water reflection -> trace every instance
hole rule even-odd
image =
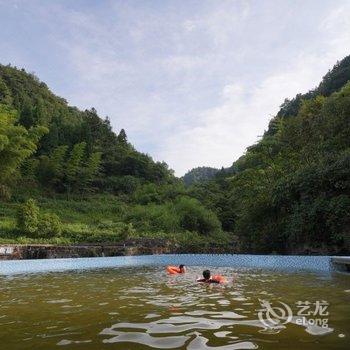
[[[201,267],[191,267],[188,274],[180,276],[167,276],[162,267],[143,268],[127,268],[61,273],[54,273],[6,278],[0,279],[0,337],[7,350],[18,349],[52,349],[56,347],[68,349],[186,349],[190,350],[209,349],[227,350],[232,349],[294,349],[301,345],[305,349],[347,349],[349,333],[349,276],[330,275],[326,276],[309,273],[290,274],[265,270],[222,268],[216,270],[229,278],[230,282],[227,286],[198,284],[194,281],[201,273]],[[291,305],[300,300],[327,300],[330,304],[329,326],[299,325],[294,318],[288,323],[268,327],[259,320],[258,313],[261,308],[259,298],[276,302],[280,300]],[[233,283],[232,278],[236,273],[237,277]]]

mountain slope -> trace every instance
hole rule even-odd
[[[324,76],[318,87],[304,94],[299,94],[291,100],[286,99],[281,106],[281,107],[275,118],[272,119],[269,125],[268,130],[265,134],[272,135],[275,131],[274,125],[282,118],[284,118],[297,115],[300,108],[304,100],[308,100],[314,98],[319,95],[325,96],[329,96],[333,93],[340,90],[350,79],[350,55],[339,61],[338,61],[334,67]]]
[[[218,173],[219,169],[214,168],[210,167],[196,167],[198,168],[194,168],[186,173],[183,177],[183,180],[186,186],[188,186],[192,184],[207,181],[211,179]]]
[[[350,61],[350,57],[346,57],[333,68],[323,79],[318,88],[283,104],[279,113],[271,122],[268,130],[260,141],[249,147],[244,155],[234,163],[235,173],[217,177],[204,184],[194,186],[190,188],[191,195],[197,198],[205,205],[216,212],[225,230],[229,230],[239,235],[245,250],[252,252],[309,253],[350,253]]]
[[[28,129],[39,125],[47,127],[50,131],[40,140],[37,152],[27,161],[26,169],[31,169],[31,174],[24,171],[22,175],[31,176],[43,186],[61,192],[68,188],[66,174],[55,174],[56,170],[69,160],[74,150],[81,153],[79,155],[81,168],[94,156],[95,163],[99,157],[98,169],[90,182],[90,189],[77,188],[78,191],[98,189],[115,193],[128,191],[128,187],[146,182],[159,183],[173,181],[173,175],[165,163],[155,162],[149,156],[136,151],[128,141],[125,131],[122,129],[119,135],[114,134],[108,119],[101,119],[95,109],[81,111],[74,107],[69,106],[65,100],[54,95],[48,88],[45,83],[39,81],[34,75],[10,66],[0,65],[0,104],[17,111],[19,116],[19,124]],[[57,157],[60,152],[65,154],[60,158],[61,164],[56,164]],[[76,173],[78,177],[88,169],[80,169]],[[47,180],[55,176],[55,184]]]

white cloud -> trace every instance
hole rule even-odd
[[[285,4],[280,7],[267,5],[264,9],[267,19],[263,18],[246,2],[225,1],[219,6],[210,4],[206,10],[195,12],[187,18],[166,13],[161,17],[152,12],[143,12],[127,6],[115,6],[108,21],[89,14],[73,11],[65,14],[67,21],[72,28],[72,40],[65,43],[71,61],[79,75],[78,83],[81,88],[72,95],[79,105],[94,104],[100,111],[111,116],[113,124],[118,128],[124,127],[137,147],[152,154],[157,160],[166,160],[179,176],[192,167],[204,165],[220,167],[229,165],[243,153],[246,147],[257,141],[259,135],[263,134],[270,120],[286,97],[293,98],[298,92],[305,92],[314,87],[329,68],[344,55],[349,47],[349,4],[343,4],[319,20],[319,27],[297,39],[309,46],[293,48],[285,41],[280,52],[277,44],[289,29],[279,13],[285,13]],[[291,8],[288,20],[297,20]],[[265,66],[260,66],[258,61],[265,62]]]
[[[102,116],[109,115],[115,130],[125,128],[132,143],[141,151],[149,153],[158,160],[165,160],[178,176],[197,165],[228,166],[262,135],[271,117],[286,97],[291,98],[316,86],[322,77],[335,62],[350,53],[350,3],[346,1],[303,2],[303,6],[294,1],[211,1],[161,2],[155,7],[149,1],[138,4],[122,1],[87,3],[83,6],[70,1],[52,2],[37,0],[30,2],[17,1],[18,11],[0,0],[5,8],[0,14],[3,28],[0,37],[6,48],[0,55],[3,60],[24,66],[30,71],[34,71],[60,95],[79,108],[95,107]],[[10,41],[6,34],[10,28],[12,36]],[[19,17],[10,23],[6,19]],[[31,39],[24,42],[23,37]]]
[[[350,2],[335,9],[321,22],[319,28],[320,41],[318,49],[322,54],[299,53],[297,57],[286,57],[288,64],[279,72],[272,71],[262,82],[255,81],[253,85],[242,82],[225,85],[222,89],[223,101],[215,107],[201,112],[198,116],[199,123],[180,132],[170,136],[159,155],[170,164],[176,164],[177,174],[182,175],[188,170],[196,166],[229,166],[244,153],[246,147],[256,142],[266,129],[269,121],[277,112],[285,98],[292,98],[298,93],[302,93],[316,87],[325,73],[338,61],[350,53]]]
[[[315,87],[327,70],[335,61],[335,54],[332,52],[323,57],[300,55],[296,60],[295,64],[278,73],[270,75],[258,85],[253,88],[235,83],[224,86],[222,91],[223,99],[222,103],[214,108],[202,111],[198,117],[199,123],[195,127],[191,126],[168,138],[160,153],[160,157],[164,159],[171,164],[177,164],[177,174],[182,176],[187,170],[197,166],[212,166],[216,167],[229,166],[244,153],[246,147],[256,142],[266,129],[269,121],[278,111],[279,107],[285,98],[292,98],[298,93],[307,91]],[[341,50],[337,47],[335,51],[339,54]]]
[[[190,20],[186,20],[183,24],[183,26],[185,30],[190,32],[193,31],[196,27],[196,26],[195,22]]]
[[[329,41],[327,47],[329,49],[328,54],[333,55],[334,59],[339,60],[350,53],[350,2],[348,1],[331,11],[329,15],[321,22],[320,26],[320,30],[326,37]]]

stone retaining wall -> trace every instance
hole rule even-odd
[[[114,256],[136,255],[153,254],[165,254],[170,252],[167,247],[145,247],[137,246],[115,245],[81,245],[67,246],[45,245],[2,245],[0,248],[0,260],[29,259],[41,259],[64,258],[93,257]]]
[[[120,244],[92,244],[70,245],[39,245],[32,244],[24,245],[16,244],[0,245],[0,260],[31,259],[75,258],[84,257],[97,257],[118,256],[139,255],[166,254],[187,253],[238,253],[230,247],[223,248],[221,247],[211,247],[210,250],[206,249],[200,250],[198,247],[188,248],[179,247],[166,241],[141,240],[143,241],[126,241]]]

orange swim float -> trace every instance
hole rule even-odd
[[[219,282],[220,284],[222,283],[226,283],[227,281],[226,277],[225,277],[221,275],[214,275],[209,279]]]
[[[183,273],[179,267],[175,266],[167,266],[167,268],[166,269],[169,274],[179,274]]]

